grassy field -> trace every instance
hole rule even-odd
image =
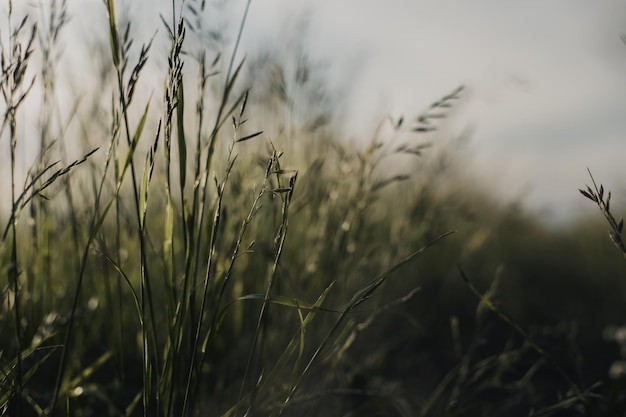
[[[93,83],[68,101],[59,81],[60,40],[69,20],[66,1],[47,2],[39,16],[22,16],[3,0],[2,47],[2,198],[0,254],[0,414],[10,416],[345,416],[624,415],[626,411],[626,267],[619,208],[610,207],[608,190],[593,181],[581,193],[604,213],[556,229],[512,203],[503,203],[458,166],[458,150],[443,146],[446,119],[463,98],[464,87],[454,88],[423,111],[405,118],[384,118],[367,142],[354,143],[343,138],[335,116],[341,112],[312,60],[300,51],[292,61],[262,53],[246,60],[238,45],[247,15],[235,24],[231,43],[202,26],[208,9],[204,1],[173,2],[172,14],[155,23],[160,34],[151,39],[134,39],[133,20],[108,0],[100,10],[108,42],[91,56],[99,66]],[[160,91],[147,87],[150,78],[158,77]],[[160,74],[146,72],[153,62]]]

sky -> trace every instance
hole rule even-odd
[[[409,0],[319,0],[315,2],[253,1],[249,37],[256,33],[271,33],[277,20],[292,18],[304,9],[310,17],[312,50],[331,61],[337,77],[354,81],[350,119],[355,129],[371,126],[363,122],[382,113],[413,115],[460,84],[467,86],[460,109],[451,122],[460,130],[471,128],[472,134],[464,151],[469,170],[506,199],[520,199],[523,204],[557,222],[595,209],[579,196],[577,189],[590,182],[587,167],[599,181],[614,190],[613,202],[624,209],[626,198],[626,102],[626,47],[619,37],[626,29],[626,2],[561,0],[520,2],[476,0],[421,1]],[[346,76],[355,70],[357,61],[356,77]]]
[[[311,57],[327,64],[330,85],[349,85],[348,95],[344,98],[346,130],[356,138],[369,138],[372,128],[384,115],[413,116],[423,111],[433,102],[462,84],[466,86],[459,108],[448,122],[447,131],[472,131],[468,144],[460,151],[467,171],[507,200],[521,199],[523,205],[555,221],[562,221],[593,210],[593,206],[579,196],[577,189],[590,182],[587,167],[606,188],[614,190],[614,207],[626,209],[626,100],[626,47],[619,35],[626,30],[626,2],[615,0],[530,0],[526,1],[472,0],[253,0],[241,43],[243,54],[267,45],[279,47],[306,21],[306,45]],[[101,0],[69,0],[73,34],[89,39],[106,30]],[[171,10],[167,0],[118,1],[118,12],[142,15],[142,20],[134,27],[148,39],[161,24],[157,14]],[[239,19],[246,3],[242,0],[207,0],[216,11],[215,21]],[[72,59],[78,63],[89,50],[71,46]]]

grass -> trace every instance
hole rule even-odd
[[[464,181],[437,151],[438,129],[465,91],[459,86],[416,116],[385,119],[365,146],[343,140],[328,108],[333,98],[302,55],[295,64],[244,58],[238,49],[250,5],[248,0],[229,47],[205,25],[210,11],[205,1],[172,2],[170,15],[162,15],[158,33],[137,46],[130,16],[122,15],[117,2],[106,0],[100,11],[107,42],[94,95],[83,91],[72,104],[60,99],[60,54],[64,30],[70,20],[65,0],[43,5],[38,20],[17,16],[9,0],[1,37],[3,116],[0,138],[7,143],[11,202],[1,214],[0,269],[3,273],[0,320],[0,376],[0,414],[18,416],[349,415],[619,415],[624,409],[622,378],[607,378],[609,367],[622,359],[615,351],[619,327],[606,327],[625,314],[622,299],[624,265],[613,260],[600,237],[581,242],[576,235],[592,236],[581,222],[566,230],[552,230],[533,217],[501,203]],[[36,132],[39,150],[30,169],[20,172],[19,156],[34,143],[20,129],[27,99],[40,101]],[[598,204],[611,226],[612,241],[620,248],[622,223],[614,220],[603,186],[581,193]],[[156,67],[164,81],[151,90],[145,80]],[[600,340],[603,327],[611,328],[607,343]]]
[[[579,190],[582,195],[597,204],[611,228],[608,232],[610,239],[626,258],[626,247],[622,239],[623,225],[624,225],[623,218],[620,217],[618,222],[610,210],[611,191],[608,191],[605,199],[604,188],[602,184],[598,187],[590,171],[589,174],[593,184],[593,189],[588,186],[586,191],[581,189]]]

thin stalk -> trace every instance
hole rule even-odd
[[[51,413],[54,414],[60,391],[72,334],[79,297],[84,280],[88,254],[96,234],[103,222],[113,201],[109,201],[101,214],[99,210],[107,172],[110,166],[111,158],[114,152],[117,135],[115,133],[112,137],[103,175],[96,193],[94,212],[90,224],[90,231],[89,238],[82,255],[78,280],[74,295],[68,328],[62,350],[62,356],[57,376],[56,385],[51,406]],[[120,48],[114,9],[114,0],[108,0],[106,5],[109,15],[111,48],[114,64],[116,71],[126,137],[127,143],[131,146],[131,140],[126,97],[123,84],[120,62]],[[154,312],[148,276],[145,266],[146,262],[145,241],[143,233],[140,229],[139,235],[141,252],[141,264],[140,271],[142,283],[142,295],[146,286],[147,288],[152,325],[155,350],[157,346],[156,339]],[[133,159],[131,153],[129,163],[131,170],[133,189],[138,226],[141,230],[139,199],[139,195]],[[124,169],[117,180],[116,192],[113,199],[118,199],[125,172]],[[144,413],[147,413],[148,397],[144,396]],[[144,331],[144,349],[148,348]],[[154,361],[158,365],[158,359],[155,353]],[[148,370],[144,368],[144,379]],[[142,323],[145,323],[145,317],[142,317]],[[144,387],[150,385],[145,382]]]
[[[199,190],[198,196],[194,193],[194,203],[197,207],[196,217],[198,221],[196,229],[198,232],[196,239],[194,259],[197,261],[200,255],[201,244],[200,233],[202,233],[204,222],[204,215],[207,202],[208,192],[208,185],[207,176],[211,169],[214,151],[217,135],[220,130],[225,119],[224,114],[232,89],[234,83],[241,67],[241,63],[233,74],[234,63],[241,40],[241,38],[251,3],[251,0],[248,0],[244,12],[240,25],[225,79],[225,83],[220,102],[211,133],[210,133],[207,153],[202,178],[196,178]],[[197,265],[194,265],[193,272],[195,277]],[[243,96],[237,100],[244,100]],[[209,279],[206,275],[204,279]],[[209,252],[213,249],[209,248]]]
[[[145,236],[145,232],[141,226],[140,216],[139,193],[139,189],[137,183],[135,166],[132,156],[130,160],[131,180],[137,220],[140,249],[140,277],[142,284],[142,303],[144,302],[144,293],[148,302],[151,326],[152,337],[154,340],[154,351],[153,360],[157,370],[159,361],[156,349],[158,349],[156,326],[156,321],[154,315],[154,309],[151,284],[147,267],[147,258]],[[132,146],[131,144],[130,123],[128,117],[128,110],[126,101],[124,97],[124,91],[122,75],[119,66],[117,69],[118,85],[122,107],[122,113],[124,124],[124,128],[128,146]],[[145,316],[145,307],[141,311]],[[141,318],[145,324],[146,317]]]
[[[267,174],[260,190],[256,196],[249,211],[247,216],[242,223],[231,258],[220,289],[213,311],[211,322],[208,328],[208,333],[202,346],[207,346],[217,331],[216,327],[223,297],[231,278],[235,263],[238,258],[245,234],[253,218],[260,208],[260,200],[267,190],[268,175]],[[195,355],[194,355],[189,369],[182,416],[186,415],[189,397],[191,392],[192,375]],[[197,352],[201,331],[201,326],[199,322],[196,331],[194,341],[193,352]],[[203,349],[199,365],[200,369],[205,362],[207,349]],[[194,388],[198,388],[197,382]],[[270,169],[266,170],[269,174]]]
[[[588,413],[592,411],[592,406],[588,399],[582,393],[575,382],[571,379],[567,373],[548,352],[543,349],[534,339],[515,322],[510,318],[499,308],[495,305],[472,284],[460,266],[458,268],[462,278],[471,291],[481,302],[485,307],[516,332],[527,342],[529,347],[535,351],[549,363],[557,372],[566,383]]]
[[[192,376],[195,359],[201,328],[202,318],[206,309],[206,304],[208,297],[210,279],[213,271],[213,263],[216,251],[218,230],[221,223],[223,197],[226,184],[230,175],[232,167],[235,161],[231,159],[232,151],[232,146],[229,151],[229,161],[224,179],[218,188],[218,193],[215,210],[214,209],[213,225],[211,231],[210,240],[207,258],[207,265],[203,285],[203,290],[198,322],[194,338],[193,349],[191,353],[191,362],[189,366],[187,381],[183,405],[183,417],[185,414],[188,402],[188,397],[190,382]]]
[[[26,45],[22,44],[19,37],[28,20],[28,16],[23,18],[18,28],[14,30],[12,25],[13,11],[13,5],[11,0],[8,1],[8,52],[0,42],[1,68],[2,76],[0,80],[0,88],[6,107],[4,118],[0,127],[0,137],[2,136],[5,126],[9,126],[10,153],[11,201],[12,206],[10,223],[11,233],[11,245],[10,264],[8,270],[8,284],[7,288],[11,288],[13,293],[13,310],[15,330],[15,339],[16,359],[15,378],[12,382],[15,401],[14,413],[19,417],[22,413],[23,391],[24,376],[22,358],[22,339],[21,328],[22,324],[21,295],[19,279],[18,244],[17,234],[18,220],[18,212],[21,208],[18,201],[19,197],[16,186],[16,169],[17,125],[16,115],[19,108],[30,91],[34,83],[34,77],[29,84],[25,84],[25,77],[29,58],[32,53],[32,46],[36,33],[36,25],[33,25],[30,39]],[[2,239],[2,242],[6,238],[6,232]]]
[[[579,190],[581,194],[592,201],[597,204],[605,218],[611,227],[608,234],[611,240],[614,244],[622,253],[626,260],[626,245],[622,237],[624,223],[623,218],[616,220],[610,210],[611,192],[608,191],[605,199],[604,189],[603,185],[598,186],[589,169],[588,169],[594,188],[587,186],[587,191],[580,189]]]
[[[121,106],[124,131],[129,149],[129,163],[131,174],[131,179],[140,249],[140,267],[141,295],[142,305],[147,298],[150,318],[152,343],[154,347],[153,354],[149,355],[148,343],[145,327],[142,332],[144,355],[144,415],[147,416],[149,405],[149,394],[146,390],[149,385],[147,380],[148,374],[148,360],[150,356],[155,368],[160,370],[159,359],[157,354],[158,346],[152,291],[150,277],[147,266],[147,251],[145,237],[145,231],[142,227],[139,197],[139,188],[137,182],[135,165],[133,156],[135,144],[130,132],[130,124],[128,114],[128,105],[131,98],[124,87],[122,57],[123,53],[118,32],[113,0],[108,0],[107,7],[109,15],[109,27],[113,61],[116,73],[119,98]],[[145,308],[142,308],[142,323],[146,323]],[[157,409],[160,404],[160,393],[157,389]],[[139,71],[143,64],[138,64]]]
[[[423,253],[430,247],[440,240],[455,233],[453,230],[440,235],[433,239],[420,249],[406,257],[385,271],[378,275],[375,279],[371,281],[364,287],[355,293],[315,351],[309,360],[293,386],[291,387],[279,413],[279,417],[283,415],[285,410],[292,400],[295,394],[299,388],[305,376],[311,368],[334,335],[348,314],[365,301],[388,279],[391,274]]]
[[[241,21],[226,75],[224,87],[209,139],[208,147],[203,174],[199,179],[199,168],[196,172],[193,211],[197,224],[195,228],[198,234],[195,239],[194,254],[187,257],[187,271],[193,271],[193,284],[189,299],[195,299],[195,277],[197,273],[197,263],[200,255],[201,245],[200,233],[204,230],[204,216],[208,194],[208,185],[207,176],[211,169],[217,136],[225,119],[224,116],[234,83],[239,72],[241,65],[234,71],[234,64],[252,0],[248,0]],[[218,192],[218,201],[216,201],[208,253],[208,262],[204,279],[204,285],[203,294],[199,317],[200,322],[196,325],[201,327],[201,318],[205,309],[205,304],[208,297],[210,275],[212,270],[212,261],[215,251],[215,244],[217,237],[217,231],[216,222],[220,222],[221,200]],[[188,387],[186,391],[183,409],[185,413],[188,398]],[[186,275],[185,285],[191,284],[190,275]],[[193,240],[189,240],[189,249],[191,249]],[[199,105],[199,109],[203,109],[203,105]],[[206,80],[202,79],[203,87]],[[192,259],[192,264],[189,264],[189,259]],[[200,139],[201,128],[198,133]],[[196,152],[199,159],[200,152]],[[199,128],[203,126],[200,121]],[[196,353],[192,351],[192,357]]]
[[[165,354],[165,363],[161,375],[160,389],[164,389],[163,396],[167,395],[166,406],[166,415],[172,415],[174,409],[181,362],[186,357],[182,353],[185,331],[188,322],[189,312],[193,310],[191,281],[189,273],[190,269],[190,236],[188,230],[187,210],[184,196],[186,175],[186,146],[184,134],[184,108],[183,63],[180,57],[185,37],[185,29],[182,11],[184,2],[181,3],[180,15],[177,19],[175,1],[172,1],[172,23],[168,30],[171,40],[165,95],[165,122],[164,135],[165,141],[166,213],[166,234],[164,249],[166,262],[165,283],[167,294],[169,316],[168,325],[168,338]],[[174,243],[174,184],[171,171],[171,154],[174,116],[176,116],[179,159],[179,196],[182,213],[180,219],[183,234],[182,238],[185,257],[185,268],[182,289],[179,296],[176,290],[175,278],[177,274]]]
[[[108,212],[111,202],[106,205],[102,213],[100,213],[100,202],[104,188],[107,173],[110,166],[112,152],[109,152],[106,159],[104,171],[96,192],[92,217],[90,222],[89,233],[89,237],[81,256],[80,265],[76,287],[74,291],[71,311],[63,344],[61,350],[61,359],[57,373],[55,387],[51,404],[49,410],[50,417],[54,417],[59,394],[61,390],[69,350],[78,306],[78,302],[84,280],[86,269],[88,256],[94,239]],[[115,138],[113,138],[110,146],[112,146]]]
[[[270,295],[275,282],[278,267],[283,251],[288,229],[289,209],[294,190],[297,173],[290,178],[290,182],[287,188],[282,187],[279,180],[279,187],[288,191],[281,195],[283,203],[281,221],[276,239],[276,250],[272,267],[267,279],[264,298],[258,318],[252,345],[250,351],[240,390],[238,404],[241,400],[246,380],[252,365],[257,348],[257,344],[259,344],[259,350],[262,351],[264,338],[261,338],[261,342],[259,343],[262,325],[264,324],[270,300]],[[252,392],[247,414],[251,414],[256,400],[257,384],[255,384]],[[275,166],[277,170],[280,170],[277,157],[275,154]]]
[[[13,306],[15,322],[15,331],[17,363],[16,364],[16,377],[14,387],[16,394],[16,416],[21,416],[22,392],[22,363],[21,354],[22,350],[21,339],[21,322],[20,299],[19,276],[17,250],[17,216],[13,216],[12,229],[12,236],[11,265],[9,269],[9,279],[13,287]],[[15,179],[16,146],[17,142],[15,114],[14,110],[10,110],[8,115],[9,119],[10,133],[11,174],[11,189],[12,201],[15,202],[16,194]],[[14,204],[13,210],[17,209]]]
[[[231,57],[230,59],[226,76],[226,81],[219,107],[217,112],[213,129],[209,139],[209,144],[207,158],[204,172],[210,172],[212,158],[213,154],[217,135],[222,123],[222,119],[231,90],[234,79],[238,73],[237,70],[233,76],[233,70],[236,57],[247,18],[251,3],[251,0],[248,0],[246,4]]]

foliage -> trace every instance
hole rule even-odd
[[[583,415],[624,413],[623,374],[606,372],[620,365],[618,347],[625,342],[616,318],[623,316],[624,270],[583,220],[566,230],[555,230],[513,206],[504,205],[446,164],[445,152],[437,158],[438,128],[464,93],[460,86],[415,117],[386,120],[364,146],[343,140],[333,118],[335,101],[303,52],[293,63],[265,55],[248,63],[238,51],[250,4],[249,0],[230,48],[203,25],[210,10],[204,1],[173,2],[172,15],[160,16],[168,47],[155,36],[136,47],[131,16],[123,16],[114,0],[106,0],[102,12],[108,41],[95,93],[69,104],[58,97],[60,35],[69,20],[66,1],[50,1],[37,25],[28,17],[17,19],[10,1],[1,39],[3,116],[0,138],[8,140],[10,199],[2,218],[0,269],[3,273],[0,320],[0,414],[16,416],[39,415],[278,415]],[[19,149],[33,146],[31,139],[19,134],[19,116],[36,80],[41,80],[41,106],[37,129],[40,152],[27,172],[19,172]],[[609,199],[595,186],[581,192],[600,206],[616,234],[622,227],[609,212]],[[146,95],[145,78],[153,56],[161,57],[161,90]],[[68,158],[69,149],[81,149],[78,158]],[[39,67],[31,61],[40,52]]]

